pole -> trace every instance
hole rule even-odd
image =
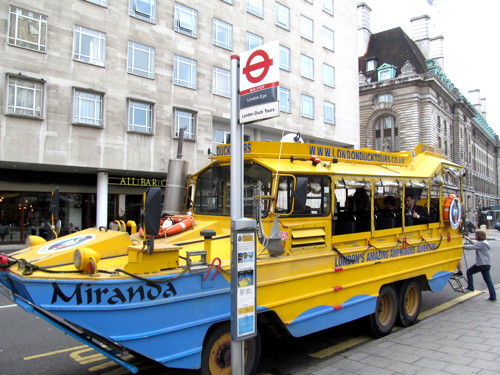
[[[97,187],[96,218],[96,228],[103,227],[107,228],[108,226],[107,220],[108,214],[108,171],[98,171],[97,174]]]
[[[231,118],[230,122],[231,138],[231,162],[230,166],[231,184],[230,200],[231,204],[230,217],[231,215],[231,230],[234,231],[235,221],[244,216],[243,207],[243,134],[242,127],[239,123],[239,56],[231,55]],[[235,341],[236,334],[232,332],[231,353],[231,359],[232,375],[244,375],[244,341]],[[232,287],[231,304],[232,309],[231,314],[232,319],[236,319],[236,313],[233,308],[236,306],[236,297],[234,292],[237,281],[237,273],[234,261],[237,257],[234,243],[232,249],[231,283]],[[233,323],[230,327],[234,327]]]

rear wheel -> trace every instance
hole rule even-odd
[[[421,288],[416,280],[406,280],[401,286],[399,290],[398,296],[399,306],[399,321],[402,326],[409,326],[415,324],[417,320],[420,310],[422,298],[421,293]]]
[[[377,298],[376,309],[374,313],[369,316],[370,326],[372,332],[375,337],[382,337],[389,334],[394,326],[396,321],[398,309],[396,289],[391,285],[387,285],[382,287],[379,293],[379,297]]]
[[[207,339],[203,349],[201,369],[201,375],[231,375],[231,339],[230,326],[228,323],[224,323],[208,333]],[[260,354],[261,344],[259,334],[258,336],[245,340],[245,375],[255,374],[257,370]]]

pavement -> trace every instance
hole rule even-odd
[[[402,329],[396,329],[388,336],[375,340],[365,342],[340,352],[328,359],[295,374],[306,375],[389,375],[393,374],[416,375],[455,374],[465,375],[470,374],[487,375],[500,374],[500,301],[494,302],[485,300],[489,295],[486,289],[460,295],[448,304],[426,312],[419,316],[420,321],[415,325]],[[487,230],[488,241],[500,241],[500,232],[495,230]],[[476,274],[476,280],[481,279],[481,274]],[[500,291],[500,284],[496,284],[496,289]]]

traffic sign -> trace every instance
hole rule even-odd
[[[245,52],[241,54],[240,63],[240,98],[239,102],[240,112],[239,117],[240,123],[247,123],[274,117],[279,116],[279,41],[274,41]]]

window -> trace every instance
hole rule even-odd
[[[313,41],[313,20],[309,18],[302,15],[300,17],[300,36],[304,38]]]
[[[152,124],[153,104],[129,99],[129,109],[128,130],[134,132],[152,134]]]
[[[375,146],[377,150],[382,151],[391,152],[395,152],[399,150],[398,137],[398,124],[394,116],[389,114],[385,114],[377,118],[375,122]]]
[[[279,3],[275,3],[275,24],[287,30],[291,29],[290,28],[290,9],[287,7]]]
[[[380,81],[395,78],[396,76],[396,67],[389,64],[382,64],[378,69],[378,80]]]
[[[279,47],[279,51],[280,69],[282,69],[288,71],[290,71],[290,49],[286,47],[280,45]]]
[[[103,121],[102,114],[103,94],[79,89],[74,89],[73,100],[73,123],[93,125],[100,127],[103,125]]]
[[[155,23],[156,0],[130,0],[129,7],[129,12],[130,16],[132,16],[148,22]]]
[[[247,11],[252,14],[261,18],[263,18],[263,0],[247,0]]]
[[[246,49],[249,50],[250,50],[259,46],[263,44],[263,37],[260,36],[249,32],[247,32],[246,35]]]
[[[304,117],[312,119],[314,118],[314,98],[310,96],[303,94],[301,96],[301,116]]]
[[[323,10],[328,13],[333,15],[333,0],[323,0]]]
[[[220,47],[230,50],[232,50],[232,25],[217,19],[213,19],[213,44]]]
[[[154,67],[155,49],[151,47],[130,41],[128,43],[128,73],[134,74],[148,78],[154,78]]]
[[[231,94],[231,75],[230,71],[216,67],[213,67],[212,90],[213,94],[222,96],[230,98]]]
[[[323,30],[322,36],[323,46],[323,47],[332,51],[334,51],[334,31],[328,28],[323,26],[322,30]]]
[[[73,58],[78,61],[84,62],[100,66],[104,66],[105,56],[106,34],[101,32],[79,26],[75,26],[74,33],[74,54]]]
[[[175,132],[174,137],[177,138],[179,137],[179,132],[181,128],[184,128],[184,138],[194,140],[195,138],[195,113],[188,111],[179,109],[175,109]]]
[[[324,122],[330,124],[335,124],[335,104],[325,101],[323,106],[324,112]]]
[[[376,96],[375,104],[376,103],[392,103],[393,101],[393,95],[388,93],[384,94],[380,94]]]
[[[377,66],[377,60],[375,59],[371,59],[366,61],[366,70],[367,72],[375,70]]]
[[[333,66],[327,64],[323,64],[323,83],[328,86],[334,87],[335,83],[335,70]]]
[[[46,52],[47,44],[47,17],[38,13],[23,9],[14,6],[10,6],[9,26],[8,37],[8,43],[15,46],[29,49],[40,52]]]
[[[279,107],[281,112],[289,113],[291,112],[290,107],[290,97],[291,95],[290,90],[282,87],[280,87],[279,92]]]
[[[41,119],[43,115],[43,106],[44,86],[43,82],[36,80],[31,80],[23,78],[19,78],[14,76],[8,76],[8,99],[7,114],[36,117]]]
[[[314,79],[314,59],[305,55],[301,55],[301,76],[312,80]]]
[[[230,144],[231,141],[230,138],[231,133],[230,132],[219,129],[216,129],[215,134],[215,143],[216,145],[221,144]]]
[[[85,1],[99,5],[105,7],[107,7],[107,0],[85,0]]]
[[[193,37],[197,37],[197,10],[188,7],[179,3],[175,3],[175,10],[174,31]]]
[[[190,59],[175,55],[174,58],[174,72],[173,83],[177,85],[186,87],[194,89],[196,88],[196,61]]]

